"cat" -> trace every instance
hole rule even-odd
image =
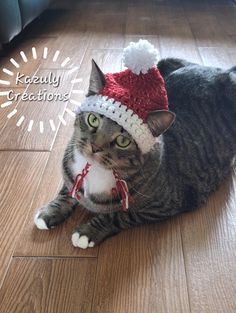
[[[75,247],[86,248],[95,246],[108,237],[118,233],[122,230],[147,223],[158,222],[182,212],[191,211],[201,206],[229,173],[236,153],[236,67],[226,70],[202,66],[178,59],[169,58],[161,60],[157,66],[165,81],[169,102],[169,109],[177,115],[174,122],[167,118],[160,129],[160,115],[154,114],[148,124],[156,138],[155,147],[148,153],[142,154],[135,141],[127,131],[113,121],[106,117],[92,112],[81,112],[76,115],[73,135],[66,149],[63,161],[63,169],[64,185],[56,198],[37,212],[35,216],[35,223],[39,229],[49,229],[55,227],[69,217],[79,202],[68,195],[72,187],[77,174],[82,171],[88,161],[92,166],[85,183],[80,193],[80,204],[87,209],[96,213],[87,223],[76,227],[72,235],[72,243]],[[120,194],[111,195],[110,191],[116,184],[112,170],[116,170],[119,175],[128,185],[130,194],[135,201],[127,211],[121,210]],[[92,67],[88,97],[96,95],[104,84],[104,75],[97,65]],[[126,141],[130,143],[127,148],[120,148],[114,140],[118,135],[123,145]],[[90,122],[100,127],[95,128],[91,127]]]

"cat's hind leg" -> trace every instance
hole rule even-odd
[[[38,229],[45,230],[47,230],[55,227],[65,221],[71,214],[73,210],[73,208],[78,202],[74,199],[69,196],[69,192],[65,185],[63,186],[56,198],[38,210],[34,218],[34,222]]]
[[[186,66],[189,65],[194,64],[189,62],[188,62],[185,60],[180,59],[176,58],[165,58],[167,59],[163,59],[158,62],[157,66],[162,76],[165,77],[167,76],[171,73],[178,69]]]

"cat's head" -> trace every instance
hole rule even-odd
[[[91,110],[82,110],[77,114],[75,122],[75,129],[73,138],[77,148],[84,156],[97,161],[106,168],[120,170],[129,170],[141,168],[145,157],[145,152],[140,147],[133,136],[128,131],[113,120],[100,113]],[[149,114],[146,120],[146,124],[149,132],[154,139],[167,130],[174,120],[174,114],[168,111],[161,110],[152,112]],[[93,101],[105,85],[105,76],[94,61],[92,63],[92,71],[90,77],[90,82],[87,97],[92,99]]]
[[[75,132],[77,139],[76,144],[78,149],[83,155],[95,160],[105,167],[111,169],[111,168],[118,169],[128,169],[132,167],[139,167],[142,163],[142,154],[140,150],[130,134],[114,121],[102,115],[91,112],[83,112],[77,116],[75,124]]]

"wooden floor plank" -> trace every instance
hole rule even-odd
[[[215,10],[213,10],[212,6],[206,5],[199,3],[199,5],[193,5],[190,1],[190,3],[184,5],[185,9],[185,13],[196,41],[197,46],[202,47],[233,47],[232,42],[230,37],[220,23],[215,13]]]
[[[30,208],[33,197],[38,185],[48,157],[48,153],[15,152],[14,152],[0,152],[0,179],[1,183],[0,196],[0,287],[7,268],[20,231],[21,230],[27,215]]]
[[[127,35],[141,35],[139,36],[148,35],[156,35],[156,25],[152,9],[152,7],[148,6],[142,6],[134,4],[134,5],[129,6],[127,12],[127,17],[125,33]]]
[[[11,263],[6,279],[0,293],[1,304],[0,311],[2,313],[12,312],[17,313],[63,313],[67,312],[74,313],[90,313],[96,267],[96,260],[78,259],[44,259],[22,258],[15,258]]]
[[[87,29],[91,36],[91,41],[89,47],[91,48],[102,49],[106,48],[107,49],[124,48],[124,36],[126,19],[126,15],[119,12],[119,11],[112,14],[97,14],[89,19],[87,21]],[[109,32],[108,29],[108,24],[109,26]]]
[[[181,7],[162,6],[155,11],[160,13],[160,17],[158,23],[159,27],[158,28],[157,33],[159,37],[160,47],[161,58],[172,57],[186,59],[191,62],[201,63],[201,59],[193,36],[192,32],[187,19]]]
[[[225,5],[224,6],[220,5],[215,5],[211,7],[211,8],[218,22],[221,26],[224,31],[224,33],[230,36],[235,35],[236,35],[236,5],[232,6],[233,5],[229,6]]]
[[[235,66],[236,62],[236,47],[235,49],[231,48],[215,47],[203,47],[198,49],[201,55],[204,65],[210,66],[221,67],[227,69],[233,66]]]
[[[205,313],[223,313],[221,312],[234,313],[236,310],[236,300],[235,296],[236,290],[236,222],[236,199],[235,195],[236,191],[236,176],[226,181],[222,186],[219,191],[210,198],[207,205],[193,213],[182,216],[181,228],[184,254],[190,301],[191,309],[192,313],[204,312]]]
[[[109,239],[101,245],[99,252],[97,275],[95,291],[95,296],[92,309],[92,313],[121,313],[125,312],[134,313],[144,313],[142,312],[154,313],[158,312],[163,313],[168,312],[175,313],[190,312],[189,306],[184,264],[182,252],[181,239],[178,219],[157,225],[150,225],[146,227],[125,231],[117,236]]]

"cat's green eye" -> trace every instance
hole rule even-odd
[[[128,147],[131,142],[132,141],[128,138],[122,135],[120,135],[116,137],[115,141],[117,146],[121,148],[124,148]]]
[[[100,121],[98,117],[92,113],[91,112],[88,116],[87,121],[90,127],[91,126],[93,128],[98,128],[100,124]]]

